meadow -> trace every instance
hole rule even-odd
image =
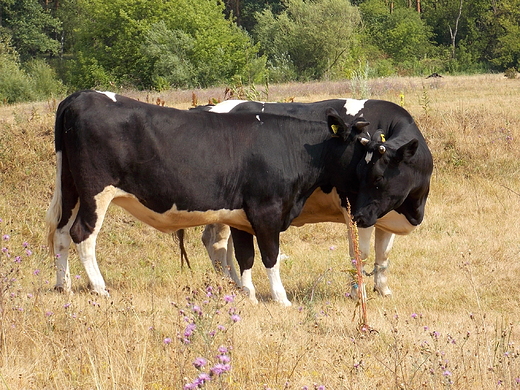
[[[415,118],[434,155],[435,167],[424,221],[410,236],[397,237],[392,251],[389,280],[393,295],[385,299],[372,292],[373,282],[367,278],[367,319],[374,332],[360,332],[357,302],[349,298],[352,266],[348,254],[345,225],[319,224],[290,229],[281,236],[282,251],[289,257],[281,265],[282,278],[293,307],[280,307],[271,300],[267,278],[258,255],[253,274],[260,304],[252,305],[231,282],[215,274],[200,239],[202,228],[188,229],[186,246],[193,269],[181,268],[179,247],[173,239],[139,222],[115,206],[111,206],[98,240],[98,260],[112,297],[105,299],[89,293],[86,274],[75,254],[70,258],[74,293],[70,295],[54,292],[55,265],[48,253],[44,220],[55,183],[53,127],[58,100],[0,107],[0,389],[279,389],[520,389],[520,199],[520,82],[496,74],[435,78],[392,78],[375,80],[275,85],[253,91],[260,99],[274,101],[314,101],[328,98],[369,96],[402,104]],[[179,108],[189,108],[195,95],[199,104],[224,97],[224,89],[154,93],[123,91],[128,96]],[[366,269],[371,270],[373,258],[368,259]]]

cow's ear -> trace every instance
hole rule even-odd
[[[399,148],[396,152],[396,157],[397,163],[398,163],[402,161],[408,162],[407,161],[414,156],[418,148],[418,144],[419,144],[417,139],[413,139],[407,143]]]
[[[350,131],[348,127],[338,113],[333,108],[329,108],[326,112],[327,116],[327,120],[328,126],[330,132],[333,137],[338,137],[345,141],[346,141],[350,133]]]

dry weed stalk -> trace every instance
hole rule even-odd
[[[359,236],[356,222],[354,222],[351,212],[351,208],[350,203],[347,198],[347,211],[350,240],[353,246],[354,260],[356,268],[356,276],[353,282],[357,284],[358,298],[358,304],[355,306],[360,308],[359,330],[364,333],[375,331],[368,325],[367,312],[367,299],[366,290],[363,278],[363,265],[359,248]]]

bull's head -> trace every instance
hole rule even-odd
[[[361,137],[360,141],[366,150],[365,158],[360,159],[357,169],[357,174],[360,185],[359,191],[353,212],[354,219],[359,227],[368,227],[374,225],[377,219],[402,205],[414,186],[415,172],[413,166],[413,158],[418,148],[418,139],[412,139],[404,144],[396,146],[390,142],[386,143],[382,131],[378,131],[369,138]]]

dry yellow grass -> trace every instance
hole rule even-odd
[[[44,216],[54,187],[53,123],[56,101],[0,107],[0,233],[2,237],[0,259],[0,389],[180,389],[217,364],[222,353],[230,357],[231,370],[206,382],[206,389],[299,389],[306,388],[347,389],[463,389],[520,388],[520,231],[517,224],[520,218],[520,82],[497,75],[427,79],[413,78],[370,80],[371,97],[404,102],[429,141],[436,163],[425,222],[409,236],[396,239],[389,280],[394,296],[385,300],[369,291],[368,321],[379,332],[369,336],[358,333],[355,304],[345,297],[349,282],[345,227],[325,223],[292,229],[282,235],[282,248],[289,258],[282,266],[282,277],[294,307],[286,309],[270,302],[268,282],[259,259],[253,273],[260,301],[257,307],[244,300],[231,284],[215,275],[200,243],[201,228],[189,230],[187,244],[193,270],[181,270],[178,251],[171,238],[144,225],[112,206],[98,241],[98,259],[112,296],[107,300],[88,294],[86,277],[76,255],[71,260],[74,296],[61,295],[53,291],[55,269],[45,247]],[[269,99],[305,101],[352,96],[349,82],[270,86]],[[126,94],[153,102],[158,96],[169,105],[188,109],[192,93],[139,94],[131,91]],[[223,90],[197,91],[199,104],[223,94]],[[208,364],[199,371],[192,364],[197,357],[207,358]],[[196,323],[195,330],[182,342],[189,323]],[[225,302],[224,297],[234,294],[234,302]],[[217,351],[222,345],[230,350],[226,353]]]

